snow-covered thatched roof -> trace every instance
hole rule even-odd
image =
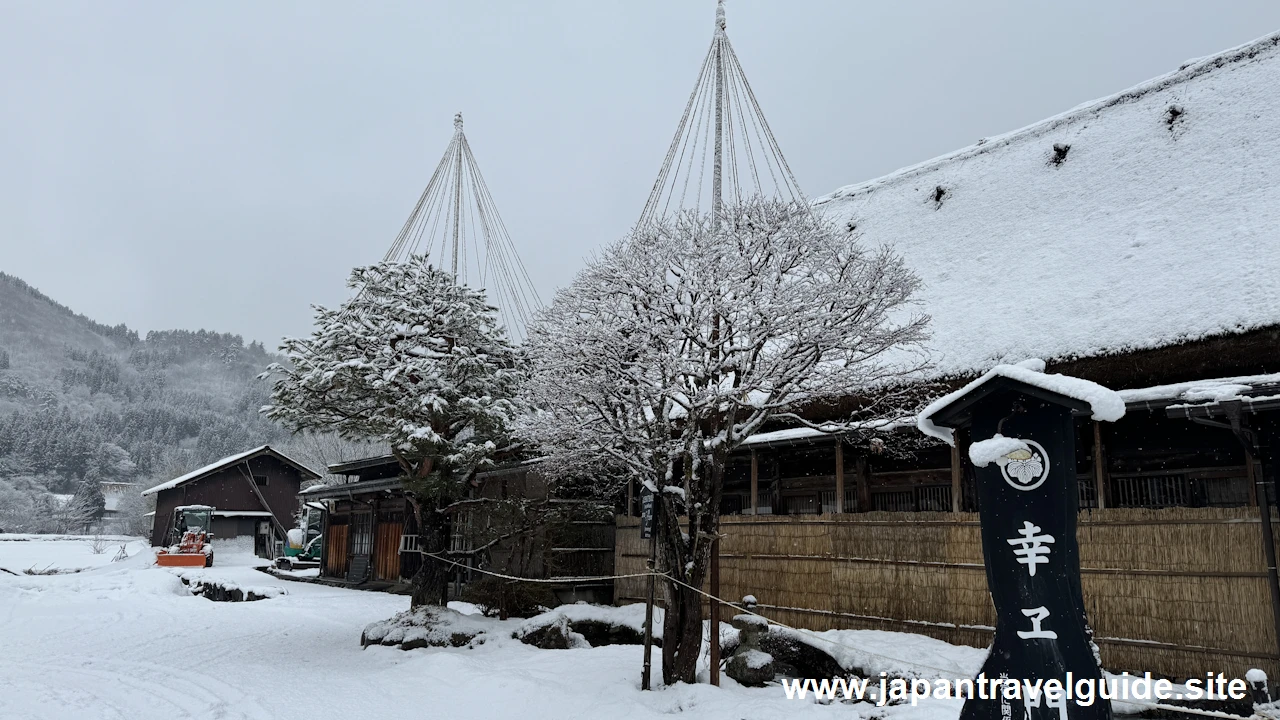
[[[814,203],[869,244],[893,243],[923,281],[923,310],[933,316],[931,346],[938,376],[974,376],[999,363],[1034,357],[1058,360],[1165,346],[1204,337],[1280,324],[1280,33],[1208,58],[1189,62],[1175,72],[1022,129],[866,183],[843,188]]]
[[[264,445],[247,451],[226,457],[215,462],[181,476],[157,485],[142,491],[141,495],[146,496],[177,487],[187,483],[199,480],[237,463],[247,461],[262,455],[270,455],[293,467],[302,475],[303,479],[319,479],[320,474],[267,445]]]

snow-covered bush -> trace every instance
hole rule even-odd
[[[483,576],[477,580],[467,583],[463,596],[465,601],[487,608],[485,613],[504,619],[514,616],[523,617],[536,614],[546,607],[555,604],[554,594],[543,584],[517,582],[497,577]]]

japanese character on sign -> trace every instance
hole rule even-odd
[[[1050,630],[1042,630],[1041,623],[1050,616],[1049,610],[1044,606],[1028,609],[1022,609],[1022,613],[1032,620],[1032,630],[1028,631],[1017,631],[1017,635],[1021,638],[1026,639],[1038,638],[1043,639],[1057,639],[1057,633]]]
[[[1037,564],[1048,564],[1048,556],[1051,549],[1047,546],[1055,542],[1055,538],[1047,534],[1039,535],[1041,528],[1028,521],[1024,521],[1024,527],[1019,531],[1020,537],[1007,540],[1010,545],[1018,546],[1014,552],[1018,557],[1017,562],[1027,565],[1029,576],[1035,576]]]

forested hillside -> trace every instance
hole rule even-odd
[[[150,332],[144,337],[122,325],[108,327],[62,306],[18,278],[0,273],[0,527],[11,530],[49,501],[45,494],[75,494],[85,481],[134,481],[141,487],[170,478],[220,458],[264,443],[293,448],[301,460],[319,467],[350,448],[312,438],[302,442],[257,413],[269,396],[269,384],[255,378],[272,359],[260,342],[245,344],[240,336],[202,330]]]

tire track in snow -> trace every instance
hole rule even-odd
[[[274,716],[261,707],[250,695],[229,684],[201,672],[185,670],[155,663],[113,660],[110,668],[35,661],[24,661],[21,674],[15,664],[12,670],[0,673],[2,677],[30,676],[30,669],[44,670],[47,677],[59,680],[56,686],[51,682],[48,688],[56,695],[67,693],[88,695],[96,701],[98,710],[109,709],[121,718],[137,719],[146,717],[233,720],[274,720]],[[78,681],[73,678],[88,678],[91,682]],[[58,713],[47,717],[64,717]]]

